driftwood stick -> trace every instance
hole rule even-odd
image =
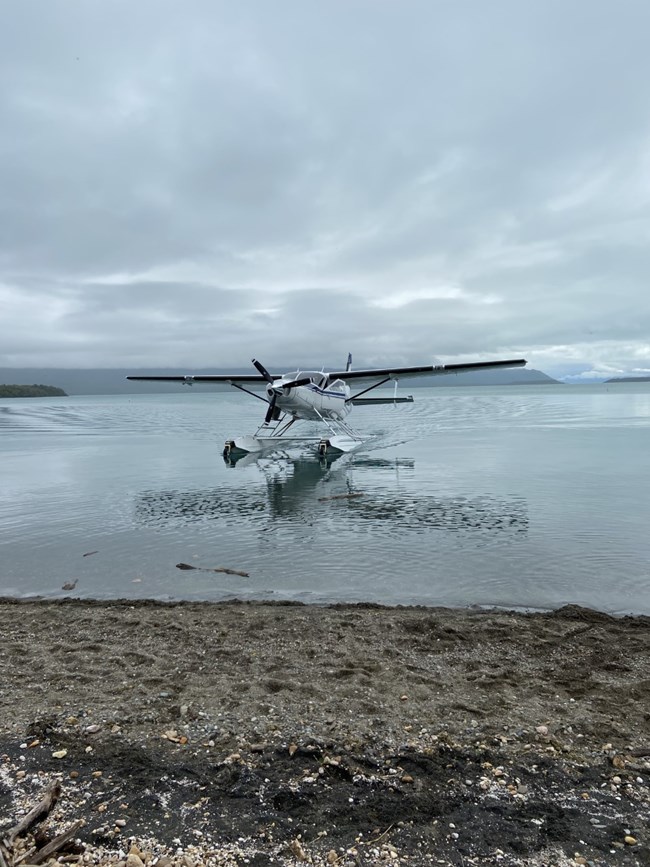
[[[9,856],[9,854],[0,840],[0,867],[9,867],[7,859]]]
[[[45,861],[65,845],[71,839],[76,835],[80,828],[85,825],[85,820],[79,819],[69,828],[40,849],[30,857],[30,864],[38,865]]]
[[[250,577],[248,572],[233,569],[221,566],[212,568],[210,567],[202,567],[184,563],[176,563],[176,568],[183,570],[191,570],[222,573],[244,577]]]
[[[36,851],[36,847],[33,846],[29,849],[22,855],[18,858],[14,859],[12,867],[19,867],[19,865],[25,864],[29,865],[31,857]]]
[[[234,575],[244,577],[250,577],[248,572],[232,569],[228,567],[216,567],[209,569],[205,569],[202,571],[209,571],[217,573],[224,573],[230,575]]]
[[[57,803],[61,793],[61,785],[57,780],[50,788],[39,804],[35,807],[15,826],[9,832],[5,841],[9,848],[12,846],[17,837],[23,835],[34,825],[40,822],[47,817]]]

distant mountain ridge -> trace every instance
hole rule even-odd
[[[185,368],[66,369],[42,368],[0,368],[0,382],[54,382],[69,395],[130,394],[177,392],[185,387],[177,383],[130,382],[125,379],[127,375],[149,375],[222,374],[251,373],[250,369],[219,369],[209,368],[189,370]],[[521,368],[497,370],[483,370],[474,372],[400,380],[400,385],[410,388],[437,386],[442,387],[561,384],[556,380],[537,370]],[[223,390],[230,386],[202,385],[203,390]]]
[[[606,383],[617,383],[644,382],[650,382],[650,376],[628,376],[626,377],[621,377],[611,378],[603,381]]]

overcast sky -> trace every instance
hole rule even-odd
[[[650,371],[650,3],[646,0],[393,0],[175,0],[22,0],[4,4],[0,17],[0,366],[238,368],[258,356],[270,369],[342,365],[351,350],[357,366],[522,357],[551,375],[583,377]]]

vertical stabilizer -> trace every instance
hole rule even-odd
[[[348,355],[346,367],[346,372],[350,372],[352,368],[352,356],[350,352]]]

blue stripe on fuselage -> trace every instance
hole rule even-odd
[[[344,393],[336,392],[330,392],[322,389],[312,383],[313,384],[304,386],[306,388],[321,394],[324,396],[341,398],[345,399],[346,395]]]

